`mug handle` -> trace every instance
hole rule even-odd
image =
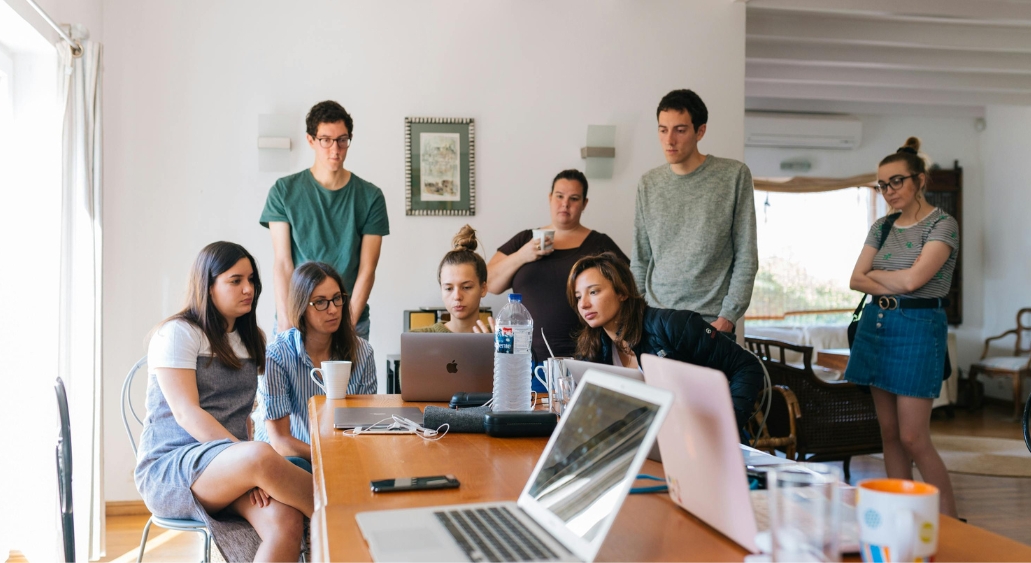
[[[325,387],[323,383],[316,378],[315,373],[318,372],[321,378],[322,374],[322,370],[319,368],[313,368],[310,372],[310,377],[315,384],[323,391],[323,394],[328,394]]]
[[[913,557],[917,543],[919,539],[917,536],[916,515],[912,510],[904,509],[900,509],[895,514],[895,525],[897,532],[898,543],[891,546],[890,560],[900,562],[913,561]]]
[[[543,385],[545,389],[549,389],[547,380],[548,376],[547,371],[544,365],[538,365],[534,370],[533,376]],[[538,374],[537,370],[544,370],[544,374],[543,378]]]

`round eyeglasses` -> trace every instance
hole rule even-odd
[[[878,181],[874,187],[878,192],[883,194],[888,192],[889,190],[894,192],[900,189],[904,183],[906,179],[910,179],[919,176],[919,172],[918,174],[913,174],[909,176],[893,176],[886,182]]]
[[[341,148],[347,148],[351,143],[351,137],[346,135],[337,138],[325,137],[318,137],[316,138],[322,148],[328,148],[332,147],[334,143]]]
[[[320,298],[310,302],[309,305],[315,308],[316,311],[326,311],[331,303],[338,308],[342,308],[345,302],[348,298],[343,294],[338,294],[331,299]]]

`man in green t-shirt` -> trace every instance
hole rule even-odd
[[[295,266],[307,261],[320,261],[332,265],[342,277],[349,300],[351,319],[359,335],[368,340],[370,326],[368,301],[373,285],[383,237],[390,232],[384,197],[380,189],[344,168],[344,163],[353,135],[353,119],[341,105],[333,101],[324,101],[313,106],[306,117],[307,141],[315,153],[315,162],[311,168],[278,180],[270,190],[259,223],[270,230],[274,255],[274,286],[276,309],[276,332],[285,330],[291,326],[286,311],[291,277]]]

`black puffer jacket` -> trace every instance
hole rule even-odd
[[[647,307],[644,315],[642,339],[634,349],[639,365],[641,354],[651,354],[718,370],[727,376],[738,426],[743,428],[754,409],[755,403],[764,386],[764,373],[759,360],[728,337],[720,333],[693,311],[662,309]],[[601,352],[597,357],[584,359],[597,363],[612,364],[612,341],[603,331]]]

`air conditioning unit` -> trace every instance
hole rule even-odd
[[[860,120],[850,116],[751,112],[746,112],[745,121],[745,145],[752,147],[769,147],[823,149],[855,149],[860,145],[862,133],[862,124]]]

